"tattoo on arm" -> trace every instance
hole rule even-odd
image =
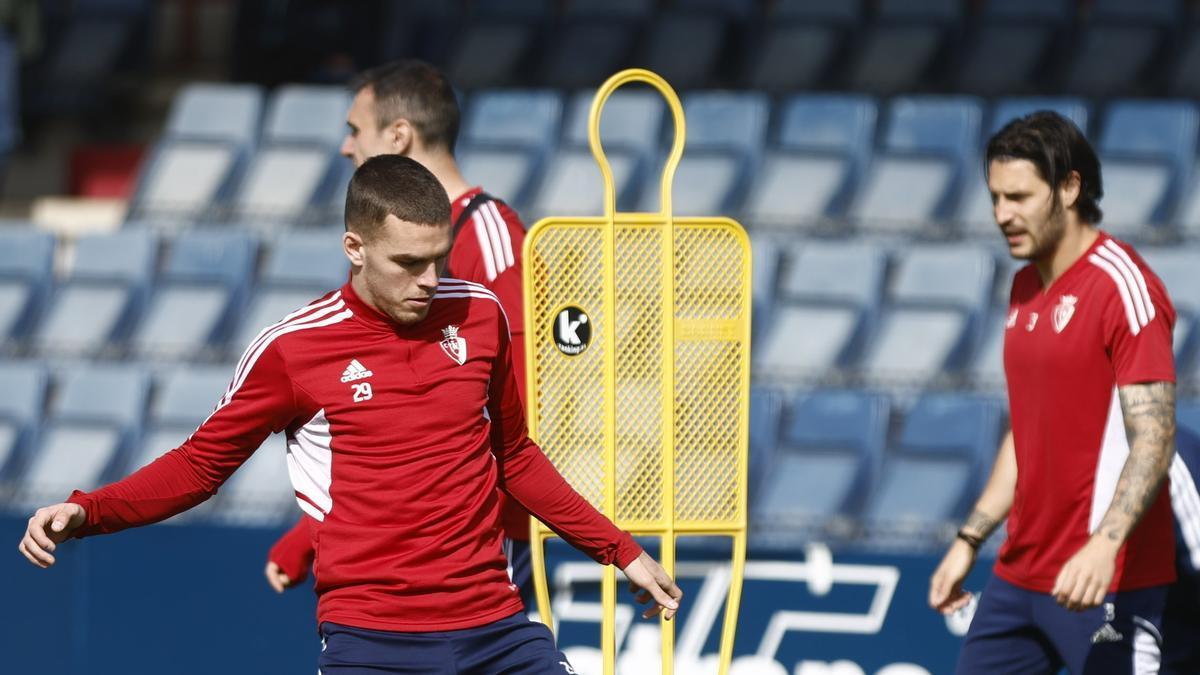
[[[997,526],[999,522],[990,516],[976,509],[968,517],[962,529],[969,532],[977,533],[980,539],[987,539]]]
[[[1097,530],[1114,543],[1124,542],[1154,500],[1168,472],[1174,451],[1175,431],[1175,384],[1166,382],[1122,386],[1118,391],[1130,452],[1117,483],[1112,502]]]

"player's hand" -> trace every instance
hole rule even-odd
[[[1119,546],[1099,535],[1094,535],[1063,567],[1058,575],[1051,593],[1059,605],[1074,611],[1081,611],[1102,605],[1115,573],[1115,559]]]
[[[966,606],[970,600],[972,594],[962,589],[962,583],[971,570],[975,561],[977,552],[966,542],[956,539],[931,577],[928,602],[931,607],[946,616]]]
[[[52,554],[58,544],[69,538],[72,532],[86,521],[86,512],[82,506],[72,503],[61,503],[39,509],[29,520],[27,529],[18,546],[18,550],[33,564],[44,569],[49,567],[55,563],[55,558]]]
[[[272,589],[278,593],[282,593],[292,585],[292,581],[287,574],[283,572],[279,565],[272,561],[268,560],[264,573],[268,582]]]
[[[643,551],[641,555],[624,568],[624,573],[630,581],[629,589],[635,596],[638,602],[644,604],[653,600],[656,604],[643,612],[643,618],[650,618],[661,613],[665,620],[671,620],[677,612],[683,593],[666,572],[649,554]]]

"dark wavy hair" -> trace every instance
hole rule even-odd
[[[993,160],[1025,159],[1031,162],[1036,168],[1041,178],[1051,186],[1056,208],[1059,204],[1058,189],[1073,171],[1079,174],[1080,180],[1080,192],[1074,206],[1081,220],[1091,224],[1099,224],[1103,215],[1098,203],[1103,195],[1100,163],[1094,150],[1082,132],[1072,121],[1053,111],[1038,111],[1009,122],[989,140],[986,153],[985,173]]]

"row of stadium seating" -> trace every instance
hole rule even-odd
[[[879,546],[922,546],[944,534],[943,529],[963,516],[987,477],[1004,424],[1004,400],[958,392],[927,392],[915,397],[892,396],[877,390],[835,389],[797,390],[756,386],[751,396],[751,514],[756,534],[766,544],[810,536],[833,541],[864,536]],[[62,498],[71,488],[87,489],[129,473],[184,440],[213,407],[230,380],[229,367],[138,364],[56,363],[52,370],[38,361],[0,361],[0,500],[0,507],[18,511]],[[230,523],[275,524],[294,515],[281,436],[272,436],[213,502],[190,516]],[[1180,404],[1180,420],[1200,429],[1200,401]]]
[[[1161,94],[1192,95],[1200,91],[1200,34],[1192,21],[1194,4],[1175,0],[802,0],[568,0],[524,0],[517,2],[478,0],[468,4],[396,2],[383,34],[385,56],[421,54],[445,66],[453,81],[464,87],[522,84],[568,88],[593,86],[616,70],[633,65],[651,68],[681,88],[729,86],[784,92],[823,87],[882,94],[929,89],[987,94],[1050,91],[1092,96]],[[430,34],[444,35],[449,48],[437,49],[421,38]]]
[[[260,329],[344,282],[349,269],[336,230],[298,231],[265,241],[242,229],[193,229],[168,238],[144,229],[126,228],[115,233],[82,237],[56,254],[54,237],[32,228],[0,227],[0,334],[9,355],[224,362],[234,359]],[[1003,389],[1000,355],[1009,281],[1017,268],[1000,249],[972,242],[883,241],[864,237],[835,239],[760,233],[754,234],[755,372],[763,381],[830,383],[851,377],[889,388],[935,385]],[[1200,253],[1191,247],[1145,247],[1141,251],[1168,286],[1179,314],[1175,337],[1182,383],[1200,384],[1199,333],[1191,329],[1200,313],[1200,269],[1193,263]]]
[[[799,94],[773,104],[767,95],[758,92],[698,91],[682,97],[688,124],[687,151],[674,179],[676,213],[690,215],[732,214],[754,229],[861,229],[880,232],[926,231],[944,236],[994,236],[990,200],[982,175],[981,150],[988,136],[1013,117],[1041,108],[1056,109],[1090,131],[1101,157],[1105,180],[1104,227],[1123,237],[1152,242],[1200,234],[1200,172],[1195,171],[1200,105],[1190,100],[1113,100],[1102,106],[1078,98],[1005,98],[990,103],[975,97],[904,96],[882,101],[863,95]],[[176,98],[165,133],[143,168],[129,221],[159,228],[177,228],[196,223],[232,223],[268,231],[297,225],[338,226],[351,165],[336,154],[344,133],[348,93],[336,87],[288,86],[268,95],[253,85],[192,85]],[[592,215],[602,207],[602,182],[586,142],[590,91],[567,96],[552,90],[486,90],[468,95],[457,155],[467,177],[508,200],[531,223],[545,215]],[[605,106],[601,134],[616,183],[620,211],[657,211],[657,185],[673,131],[657,93],[621,90]]]

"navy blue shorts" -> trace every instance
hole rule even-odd
[[[565,655],[557,649],[551,631],[541,623],[530,621],[522,612],[487,625],[469,629],[423,633],[404,633],[361,629],[328,622],[321,623],[322,651],[319,659],[320,675],[489,675],[496,673],[519,675],[575,675]]]
[[[961,651],[956,672],[965,675],[1056,673],[1064,666],[1074,675],[1159,673],[1163,643],[1162,619],[1167,587],[1163,586],[1108,594],[1102,606],[1081,612],[1074,612],[1059,606],[1051,595],[1020,588],[993,575],[984,590]]]

